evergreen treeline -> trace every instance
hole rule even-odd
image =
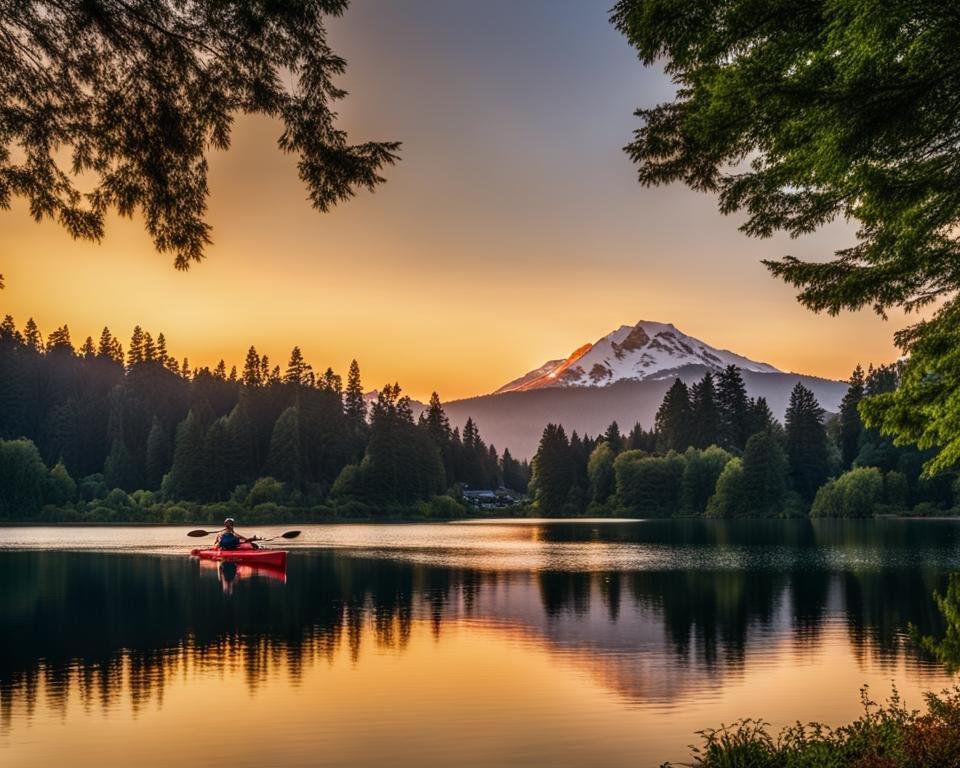
[[[879,513],[933,514],[953,508],[960,500],[954,472],[923,478],[922,466],[931,456],[911,446],[898,446],[862,422],[858,406],[865,397],[895,390],[899,380],[898,366],[871,368],[866,374],[859,365],[853,373],[839,413],[828,418],[811,391],[798,382],[791,394],[784,425],[779,424],[763,398],[749,399],[740,371],[733,365],[715,374],[709,372],[691,387],[677,379],[664,396],[652,431],[646,432],[638,423],[625,438],[615,423],[596,439],[573,432],[569,438],[561,425],[547,425],[532,464],[531,490],[538,515],[625,514],[647,517],[692,517],[867,516]]]
[[[241,371],[224,365],[191,369],[188,359],[178,360],[168,353],[165,337],[135,328],[126,351],[107,327],[97,343],[89,336],[77,351],[65,325],[44,339],[32,318],[20,332],[9,315],[0,323],[0,519],[34,519],[44,505],[98,507],[94,516],[121,519],[130,508],[162,502],[233,503],[268,514],[271,509],[339,506],[341,513],[360,516],[419,505],[420,513],[447,516],[466,512],[456,499],[462,486],[525,491],[530,467],[485,444],[474,421],[468,421],[462,434],[450,426],[436,393],[417,422],[397,384],[384,386],[368,410],[356,361],[351,364],[346,383],[329,368],[318,375],[295,346],[283,370],[251,346]],[[174,521],[183,511],[164,515]]]

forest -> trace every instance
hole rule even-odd
[[[329,368],[318,375],[295,346],[283,371],[250,346],[241,372],[224,364],[192,369],[188,359],[178,360],[168,353],[166,338],[135,327],[127,348],[105,327],[96,343],[89,336],[77,350],[65,325],[44,337],[31,318],[20,332],[10,315],[0,325],[0,520],[185,522],[234,515],[253,522],[382,516],[457,517],[469,512],[460,499],[463,488],[508,488],[521,495],[526,489],[530,466],[485,443],[472,420],[460,431],[451,427],[435,392],[428,409],[415,422],[409,400],[395,383],[383,386],[372,404],[365,399],[357,363],[352,362],[345,382]]]
[[[295,346],[283,370],[251,346],[240,371],[221,362],[211,370],[170,355],[164,335],[135,328],[126,348],[107,328],[75,349],[67,325],[44,336],[31,318],[20,331],[9,315],[0,323],[0,521],[192,523],[231,515],[252,522],[403,518],[451,519],[478,513],[463,497],[466,489],[501,489],[531,500],[496,513],[560,516],[713,517],[864,517],[879,514],[933,515],[951,513],[958,503],[956,472],[923,473],[936,452],[899,445],[863,423],[859,407],[865,399],[898,389],[899,365],[854,370],[839,414],[826,414],[809,390],[797,383],[782,426],[762,398],[749,398],[737,367],[707,373],[690,387],[677,378],[666,394],[650,431],[638,423],[625,435],[615,422],[601,436],[567,435],[562,425],[548,424],[530,464],[486,444],[472,418],[460,429],[452,428],[436,392],[418,419],[398,384],[385,384],[369,403],[354,360],[345,381],[329,367],[318,374]]]
[[[783,425],[776,419],[763,398],[749,398],[740,371],[731,365],[715,374],[708,372],[690,387],[678,378],[664,396],[652,431],[637,424],[624,436],[615,422],[596,439],[572,433],[569,438],[561,425],[549,424],[544,431],[532,467],[530,489],[534,514],[653,517],[869,517],[879,514],[927,516],[960,512],[960,492],[956,472],[924,473],[924,467],[936,458],[936,450],[921,451],[911,445],[899,445],[863,423],[859,407],[868,398],[896,391],[902,367],[896,364],[863,370],[859,365],[853,372],[838,414],[827,414],[810,391],[798,382],[793,389]]]

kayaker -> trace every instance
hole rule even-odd
[[[255,545],[256,537],[249,539],[239,535],[234,531],[235,521],[232,517],[224,520],[224,529],[219,533],[213,547],[225,550],[235,550],[239,548],[241,544],[250,543],[254,549],[258,547]]]

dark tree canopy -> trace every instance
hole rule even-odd
[[[184,269],[202,258],[211,230],[204,219],[207,197],[207,152],[228,147],[233,120],[237,114],[263,114],[283,123],[278,148],[299,157],[299,173],[314,207],[322,211],[352,196],[359,187],[372,189],[382,181],[381,170],[397,159],[397,142],[349,143],[346,133],[338,128],[332,105],[346,94],[333,83],[347,65],[328,45],[324,17],[343,14],[347,0],[291,0],[287,2],[168,0],[92,0],[62,3],[46,0],[1,0],[0,5],[0,208],[9,208],[14,197],[26,197],[35,220],[56,219],[73,237],[100,240],[109,210],[129,217],[139,210],[158,251],[174,253],[176,267]]]
[[[960,41],[960,5],[951,1],[867,3],[851,0],[805,2],[733,0],[619,0],[612,13],[613,23],[625,34],[645,64],[662,64],[678,88],[674,100],[636,112],[643,121],[627,151],[639,168],[639,181],[650,186],[681,181],[694,189],[718,193],[721,212],[746,214],[742,229],[751,236],[767,237],[781,230],[798,237],[840,217],[858,222],[857,242],[825,261],[803,262],[792,256],[765,262],[774,274],[799,288],[799,301],[813,310],[833,313],[870,306],[880,313],[893,306],[913,310],[941,300],[947,303],[934,320],[900,333],[898,343],[910,353],[923,336],[936,338],[922,352],[958,336],[960,311],[955,311],[960,280]],[[960,390],[956,368],[923,354],[908,364],[902,393],[868,411],[868,420],[905,440],[923,439],[938,447],[960,444],[960,428],[948,418]],[[960,451],[945,452],[938,469],[955,462]],[[924,389],[928,370],[937,373],[937,387]],[[924,404],[911,420],[904,412]]]

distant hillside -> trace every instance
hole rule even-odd
[[[707,368],[703,365],[688,365],[668,372],[662,371],[658,377],[641,380],[623,380],[604,386],[559,386],[517,390],[447,402],[444,406],[452,424],[461,427],[469,416],[475,420],[485,441],[501,450],[506,446],[518,458],[530,458],[534,455],[544,426],[549,422],[561,422],[568,432],[575,430],[593,435],[606,429],[611,421],[617,421],[623,431],[628,431],[638,420],[646,429],[651,427],[664,394],[676,377],[691,383],[702,377]],[[776,417],[783,419],[792,389],[798,381],[813,391],[821,405],[828,411],[836,412],[847,387],[846,383],[792,373],[741,370],[750,397],[764,396]]]

